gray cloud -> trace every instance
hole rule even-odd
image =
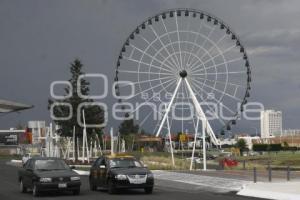
[[[48,111],[46,109],[50,83],[55,80],[65,80],[69,78],[68,65],[76,57],[81,58],[86,67],[86,72],[107,74],[112,81],[116,59],[124,40],[133,29],[143,20],[165,9],[180,7],[196,8],[212,13],[227,22],[239,35],[250,55],[250,60],[253,67],[252,100],[264,102],[266,108],[275,108],[283,111],[285,117],[284,126],[292,128],[299,127],[297,117],[300,113],[300,109],[297,105],[300,95],[299,68],[300,32],[299,13],[300,2],[295,0],[286,1],[274,0],[252,0],[248,1],[232,0],[163,0],[147,0],[75,1],[43,1],[29,0],[25,2],[8,0],[0,2],[0,51],[1,71],[0,76],[1,94],[0,98],[5,98],[35,105],[35,109],[17,114],[12,114],[1,117],[0,128],[7,128],[26,121],[43,119],[50,120]],[[239,131],[247,130],[248,124],[258,127],[258,122],[242,122],[234,130]],[[109,103],[112,101],[110,97],[102,101]],[[111,120],[110,125],[117,126],[117,122]],[[96,90],[98,86],[93,86]]]

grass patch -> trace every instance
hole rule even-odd
[[[246,156],[236,157],[236,160],[239,161],[239,166],[234,169],[243,169],[243,163],[245,160],[245,168],[248,169],[253,169],[253,167],[257,167],[257,169],[267,169],[269,162],[272,168],[274,168],[282,169],[288,166],[289,166],[296,169],[296,168],[300,169],[300,152],[280,152],[274,153],[276,152],[269,152],[271,153],[266,153],[262,155],[252,156]]]

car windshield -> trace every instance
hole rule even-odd
[[[36,160],[35,165],[35,169],[40,170],[62,170],[69,169],[68,165],[62,160],[56,160],[52,159],[54,160]]]
[[[110,167],[113,168],[130,168],[139,167],[143,167],[143,165],[138,161],[134,159],[124,158],[114,158],[116,159],[111,159],[110,162]]]

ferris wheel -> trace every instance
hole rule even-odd
[[[115,92],[124,110],[131,102],[136,104],[130,114],[137,115],[140,126],[148,126],[157,136],[163,133],[165,128],[169,128],[174,132],[193,132],[199,118],[206,129],[214,144],[218,145],[219,141],[216,135],[236,124],[236,120],[243,111],[243,106],[247,103],[247,99],[250,95],[251,70],[247,54],[245,49],[236,33],[220,19],[208,13],[192,9],[172,9],[160,13],[147,19],[135,28],[125,41],[118,57],[115,78]],[[133,90],[133,94],[125,99],[124,95],[129,93],[129,90]]]

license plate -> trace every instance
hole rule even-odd
[[[65,183],[59,183],[58,186],[58,188],[66,188],[67,186],[67,184]]]
[[[129,181],[131,182],[129,183],[134,184],[142,184],[146,182],[144,179],[133,179]]]

